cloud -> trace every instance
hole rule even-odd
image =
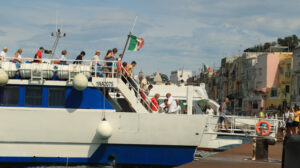
[[[74,58],[82,49],[88,53],[86,59],[90,59],[97,48],[102,51],[101,58],[107,50],[116,47],[122,51],[128,34],[135,16],[139,16],[133,34],[144,37],[145,44],[141,51],[137,52],[126,51],[125,59],[128,63],[135,59],[138,63],[135,71],[142,70],[150,74],[157,70],[170,75],[170,71],[184,67],[196,71],[203,63],[218,67],[222,57],[240,54],[242,50],[256,44],[275,40],[279,37],[300,33],[300,23],[298,7],[300,2],[293,0],[287,2],[276,0],[267,0],[263,1],[255,0],[251,1],[229,0],[225,1],[217,0],[213,1],[205,0],[169,0],[161,1],[157,0],[149,1],[112,1],[106,0],[102,1],[94,0],[86,1],[72,0],[60,1],[56,0],[50,1],[30,0],[26,1],[2,1],[0,5],[6,5],[0,12],[1,23],[0,28],[0,47],[8,46],[12,54],[18,48],[23,48],[24,56],[32,57],[39,46],[51,48],[54,40],[49,33],[55,31],[57,12],[59,27],[63,22],[62,31],[67,33],[67,37],[61,39],[57,50],[68,49],[68,58]]]

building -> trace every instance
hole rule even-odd
[[[192,71],[190,70],[186,70],[182,69],[180,70],[172,71],[170,77],[170,82],[176,84],[185,83],[185,85],[187,81],[191,76],[192,78]]]
[[[292,92],[291,101],[291,105],[300,105],[300,46],[293,51],[293,68],[292,79],[293,77],[292,84]]]
[[[282,109],[282,107],[290,104],[290,94],[292,66],[292,52],[276,52],[274,53],[268,53],[258,56],[258,60],[255,66],[255,89],[254,91],[255,95],[255,99],[253,102],[253,108],[252,112],[257,113],[260,107],[266,108],[267,110]]]

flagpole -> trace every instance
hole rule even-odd
[[[127,38],[122,54],[124,59],[124,56],[128,43],[134,28],[138,17],[136,16],[132,27],[130,32],[129,33],[128,38]]]

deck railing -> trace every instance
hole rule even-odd
[[[6,58],[6,61],[0,61],[1,68],[8,72],[12,71],[16,72],[11,74],[8,78],[15,78],[17,74],[22,78],[27,78],[32,80],[37,79],[48,79],[52,76],[51,80],[67,80],[71,81],[77,73],[81,73],[85,74],[88,78],[92,77],[97,78],[120,78],[125,79],[126,83],[132,88],[136,95],[138,100],[143,104],[147,111],[151,112],[151,105],[158,111],[157,107],[153,104],[150,98],[144,93],[145,99],[141,95],[142,91],[139,84],[135,81],[133,77],[130,77],[132,83],[129,82],[128,72],[116,61],[111,61],[101,60],[97,61],[91,60],[68,60],[46,59],[42,59],[40,63],[35,62],[35,60],[26,58],[19,59],[20,62],[13,62],[11,58]],[[53,73],[53,75],[49,75],[49,72]],[[58,78],[53,78],[56,76]],[[118,80],[121,82],[123,80]]]

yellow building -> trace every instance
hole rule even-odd
[[[277,77],[276,84],[271,88],[266,88],[266,96],[265,103],[266,107],[272,107],[276,108],[279,106],[290,106],[291,98],[291,92],[292,72],[293,58],[292,53],[288,52],[290,53],[281,53],[279,57],[279,62],[277,72]]]

